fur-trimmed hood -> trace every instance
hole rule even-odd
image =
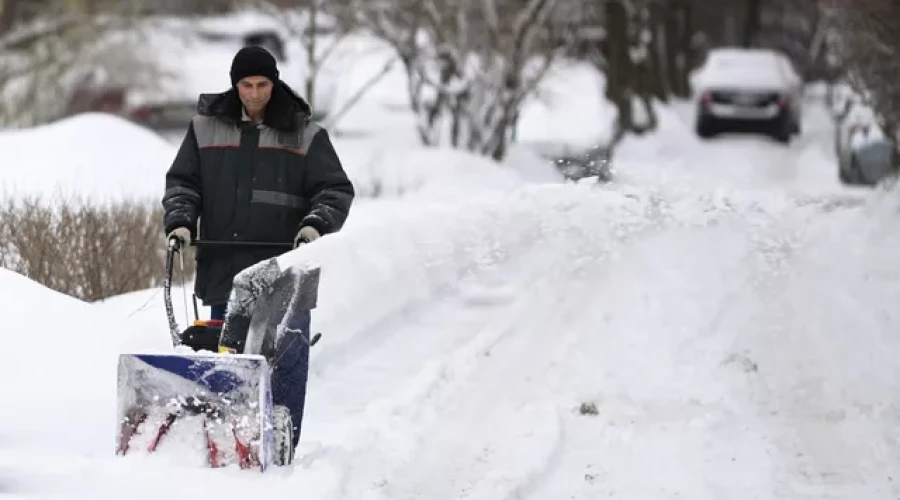
[[[312,112],[310,105],[285,83],[279,80],[274,86],[270,100],[266,107],[263,124],[271,128],[284,132],[298,132],[303,122],[310,119]],[[201,115],[219,117],[230,121],[237,125],[241,124],[242,108],[237,89],[232,88],[224,92],[201,94],[198,100],[197,112]]]

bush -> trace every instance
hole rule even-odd
[[[160,286],[164,278],[165,262],[165,240],[162,228],[162,208],[158,201],[128,201],[99,203],[77,198],[58,198],[49,203],[35,196],[4,198],[0,205],[0,266],[13,270],[49,288],[86,301],[94,301],[129,292]],[[193,255],[187,254],[185,258],[185,271],[189,279],[194,274]]]

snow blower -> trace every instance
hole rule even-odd
[[[291,417],[285,408],[273,406],[271,377],[275,348],[294,309],[315,307],[318,287],[319,268],[281,271],[275,257],[240,272],[235,279],[225,321],[199,320],[196,295],[193,299],[195,321],[183,331],[179,329],[172,306],[171,291],[175,255],[179,254],[184,290],[184,256],[174,238],[168,245],[165,270],[164,298],[174,353],[124,353],[119,356],[117,379],[117,454],[154,453],[163,446],[164,438],[180,428],[179,436],[191,436],[187,442],[171,443],[197,451],[209,467],[221,467],[237,464],[243,469],[258,468],[264,472],[270,465],[290,463],[293,454]],[[293,248],[291,244],[273,243],[197,241],[195,246],[244,245]],[[309,336],[305,331],[307,341],[313,346],[322,335]]]

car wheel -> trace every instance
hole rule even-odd
[[[794,125],[792,121],[787,116],[783,116],[777,119],[773,125],[774,130],[772,130],[771,135],[779,142],[785,144],[789,144],[793,135]]]
[[[711,118],[701,115],[697,121],[696,128],[696,132],[699,137],[706,139],[713,137],[717,132],[715,125]]]
[[[790,144],[792,137],[790,130],[785,128],[778,131],[773,134],[773,137],[779,142],[785,144]]]

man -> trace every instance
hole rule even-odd
[[[163,199],[165,233],[185,247],[198,239],[225,242],[282,242],[296,247],[340,230],[348,216],[355,192],[330,141],[327,131],[312,121],[310,106],[281,80],[274,57],[262,47],[243,47],[234,57],[230,72],[232,88],[220,94],[201,94],[198,104],[198,114],[192,120],[179,150],[167,174]],[[224,319],[234,276],[243,269],[282,253],[284,248],[233,245],[197,246],[195,293],[211,310],[211,319]],[[273,376],[273,398],[276,405],[286,406],[291,413],[293,429],[291,455],[298,441],[305,397],[310,326],[309,311],[301,315],[300,325],[291,325],[305,333],[307,342],[294,343],[289,351],[280,354]]]

